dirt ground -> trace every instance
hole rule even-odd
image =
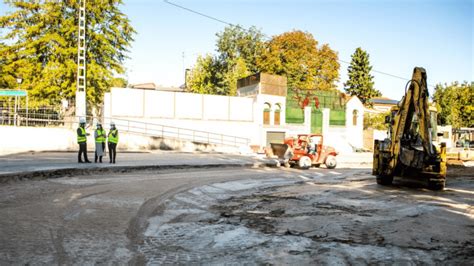
[[[144,240],[139,249],[146,261],[154,263],[175,262],[191,257],[206,263],[306,264],[370,264],[374,263],[403,264],[470,264],[474,259],[474,179],[472,169],[456,166],[451,168],[447,189],[443,191],[432,191],[421,188],[405,187],[402,180],[392,187],[378,186],[368,170],[351,171],[340,175],[323,175],[319,172],[295,172],[302,180],[294,183],[268,186],[250,185],[251,190],[238,189],[242,182],[231,182],[197,188],[174,196],[162,206],[158,215],[150,218],[148,228],[144,234]]]
[[[474,181],[473,168],[450,166],[447,189],[443,191],[432,191],[407,185],[399,181],[394,186],[386,187],[377,185],[369,169],[313,169],[305,170],[277,168],[237,168],[161,171],[145,171],[83,175],[35,181],[22,181],[0,185],[0,265],[59,265],[121,264],[144,265],[169,264],[282,264],[301,265],[328,264],[470,264],[474,259]]]

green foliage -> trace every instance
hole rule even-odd
[[[369,129],[369,128],[377,130],[388,130],[388,126],[385,122],[385,117],[391,114],[388,111],[387,113],[373,114],[368,113],[364,115],[363,122],[363,129]]]
[[[462,84],[455,82],[450,85],[437,85],[434,92],[433,99],[437,104],[439,124],[444,125],[451,125],[455,128],[468,127],[474,127],[474,82],[469,83],[465,82]]]
[[[351,62],[348,68],[348,73],[349,79],[344,85],[346,92],[352,96],[355,95],[359,98],[364,105],[371,105],[370,99],[374,97],[381,96],[381,92],[375,89],[374,86],[373,77],[370,73],[372,66],[370,66],[369,58],[369,54],[363,50],[359,46],[356,50],[352,56]]]
[[[195,65],[193,69],[187,77],[187,84],[190,91],[195,93],[206,94],[223,94],[223,88],[216,85],[222,82],[222,76],[219,71],[220,67],[217,59],[208,54],[205,57],[199,56]]]
[[[69,0],[60,3],[53,1],[7,1],[16,10],[0,17],[0,27],[5,28],[0,39],[0,53],[2,60],[0,71],[0,86],[8,88],[17,88],[16,77],[22,76],[23,80],[21,88],[29,91],[31,106],[48,105],[57,105],[64,97],[72,102],[75,96],[77,73],[78,1]],[[122,0],[100,0],[96,1],[88,1],[86,6],[87,30],[86,44],[87,48],[87,99],[90,105],[97,105],[102,101],[103,93],[110,89],[114,75],[123,73],[124,69],[122,65],[135,32],[126,16],[119,9]]]
[[[237,91],[237,80],[257,71],[256,66],[257,57],[263,48],[262,33],[254,27],[246,30],[238,26],[231,26],[226,28],[223,32],[217,34],[218,39],[216,44],[217,48],[218,56],[214,57],[207,55],[204,57],[199,57],[187,80],[188,88],[190,92],[223,95],[236,95]]]
[[[337,53],[330,49],[327,44],[318,47],[318,43],[311,34],[298,31],[288,32],[274,37],[268,42],[263,42],[263,34],[254,27],[246,30],[239,26],[226,27],[222,33],[218,33],[217,48],[218,55],[214,57],[210,56],[200,57],[192,70],[188,80],[189,89],[191,92],[230,95],[236,95],[236,80],[258,72],[266,72],[272,74],[287,76],[289,88],[299,94],[299,98],[309,90],[329,90],[334,89],[339,78],[339,65],[337,61]]]
[[[258,72],[257,63],[257,59],[264,49],[263,35],[255,26],[247,30],[237,25],[238,26],[232,26],[226,27],[222,33],[215,34],[218,38],[217,43],[217,50],[219,54],[219,59],[224,65],[227,70],[232,69],[237,64],[237,60],[241,59],[245,65],[246,68],[249,72],[254,73]]]
[[[127,87],[128,83],[128,82],[125,78],[117,77],[115,78],[113,78],[110,83],[110,87],[125,88]]]
[[[318,48],[318,43],[310,33],[294,30],[296,31],[287,32],[273,37],[270,41],[266,43],[266,48],[262,55],[258,60],[258,68],[263,72],[285,76],[288,78],[288,88],[298,94],[302,90],[331,90],[336,88],[336,83],[339,79],[339,66],[337,53],[331,49],[326,43]]]

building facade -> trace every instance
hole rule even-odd
[[[304,122],[300,124],[286,124],[286,115],[287,79],[284,77],[260,73],[238,80],[238,96],[228,96],[208,95],[189,93],[127,88],[112,88],[110,92],[105,94],[104,101],[104,117],[105,123],[112,120],[136,121],[153,124],[199,131],[211,132],[248,139],[248,144],[256,151],[261,151],[272,142],[282,142],[284,138],[292,135],[311,132],[311,107],[306,107],[304,111]],[[362,147],[362,126],[364,110],[362,104],[356,96],[347,101],[346,125],[333,128],[329,127],[329,109],[324,110],[322,119],[328,121],[324,125],[323,132],[328,143],[340,149],[348,150],[354,147]]]

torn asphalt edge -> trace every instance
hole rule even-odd
[[[0,183],[6,183],[14,181],[31,180],[42,180],[52,178],[70,177],[106,173],[126,173],[134,171],[165,170],[176,170],[199,169],[235,168],[254,168],[273,167],[277,167],[277,164],[268,162],[259,162],[261,163],[215,164],[192,164],[170,165],[148,165],[126,166],[108,166],[84,168],[66,168],[32,171],[28,171],[0,174]]]

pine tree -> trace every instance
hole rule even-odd
[[[79,1],[68,0],[60,2],[52,1],[7,1],[15,10],[0,17],[0,28],[5,29],[1,32],[0,41],[0,54],[4,60],[0,75],[0,83],[6,87],[17,88],[16,77],[22,77],[23,81],[21,88],[29,91],[31,105],[56,105],[64,98],[73,103],[75,98],[77,71],[78,8]],[[86,42],[87,50],[87,94],[88,106],[100,104],[104,92],[108,91],[115,75],[124,73],[123,62],[127,57],[128,48],[133,40],[134,31],[126,15],[119,10],[122,0],[96,0],[87,2],[86,10],[87,26]]]
[[[364,105],[371,105],[370,99],[374,97],[381,96],[381,92],[374,88],[373,76],[369,74],[373,67],[370,65],[369,58],[369,54],[363,50],[359,46],[351,57],[351,62],[348,68],[348,81],[344,85],[346,92],[352,96],[354,95],[358,97]]]

